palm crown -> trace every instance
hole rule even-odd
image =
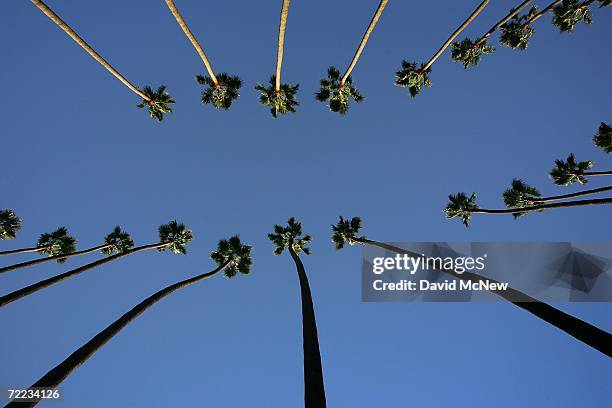
[[[357,217],[354,217],[350,219],[344,219],[341,215],[337,224],[332,226],[332,240],[335,244],[336,249],[339,250],[343,248],[345,244],[354,245],[359,243],[356,239],[365,239],[365,236],[357,236],[362,226],[361,218]]]
[[[423,86],[431,87],[432,83],[428,76],[431,71],[430,68],[423,70],[424,65],[422,64],[420,68],[417,67],[417,63],[404,60],[402,63],[402,69],[396,72],[396,78],[394,82],[396,85],[404,88],[408,88],[409,94],[413,97],[419,94]]]
[[[165,91],[166,87],[163,85],[154,91],[150,86],[145,86],[142,91],[150,100],[143,99],[141,103],[137,105],[140,108],[147,107],[151,118],[155,118],[160,122],[164,119],[164,114],[172,112],[172,110],[169,105],[175,103],[174,99]]]
[[[167,244],[158,249],[160,252],[169,249],[176,254],[187,254],[186,245],[190,242],[193,237],[191,230],[188,230],[185,225],[174,220],[159,227],[159,239],[161,244]]]
[[[521,15],[516,15],[509,21],[500,27],[501,34],[500,39],[501,43],[511,48],[525,50],[531,37],[535,31],[531,26],[524,24],[539,12],[539,8],[537,6],[533,6],[528,13]]]
[[[486,39],[481,41],[473,41],[466,37],[462,42],[452,42],[452,51],[451,55],[452,59],[463,64],[465,69],[470,68],[468,67],[478,65],[481,59],[482,55],[487,55],[494,52],[495,48],[489,45]]]
[[[49,257],[62,255],[74,252],[76,249],[76,239],[68,234],[66,227],[61,227],[50,233],[43,233],[39,238],[37,245],[40,254],[47,254]],[[61,258],[57,261],[61,263],[65,262],[66,258]]]
[[[472,210],[476,210],[480,207],[476,205],[475,201],[477,197],[475,193],[473,193],[468,197],[465,193],[461,192],[454,195],[448,195],[449,202],[443,211],[448,219],[456,217],[460,217],[463,224],[467,227],[469,226],[469,222],[472,217]]]
[[[268,238],[275,246],[274,255],[280,255],[285,248],[291,248],[296,253],[304,252],[305,254],[310,255],[311,251],[307,246],[313,238],[309,235],[304,235],[302,238],[302,230],[301,223],[297,222],[293,216],[288,221],[287,226],[275,225],[273,233],[268,234]]]
[[[561,32],[572,32],[577,24],[582,21],[586,24],[591,24],[592,20],[590,11],[588,5],[584,5],[578,0],[563,0],[563,2],[557,6],[553,8],[553,12],[554,16],[552,21],[554,25],[558,27]]]
[[[0,239],[7,240],[16,238],[16,233],[20,230],[22,225],[21,220],[15,213],[12,209],[6,209],[4,210],[0,210]]]
[[[231,76],[226,73],[223,73],[216,76],[217,82],[216,84],[210,76],[197,75],[196,79],[198,83],[206,86],[202,94],[201,100],[203,104],[211,104],[218,109],[228,110],[232,104],[239,96],[239,90],[242,86],[242,82],[240,78],[236,76]]]
[[[256,84],[255,89],[261,93],[259,101],[262,105],[269,106],[271,113],[274,118],[277,118],[279,114],[286,114],[290,112],[296,112],[296,107],[300,104],[296,99],[296,95],[299,88],[299,84],[294,85],[288,84],[281,84],[280,90],[277,92],[275,87],[276,75],[272,75],[269,81],[270,86],[266,86],[260,83]]]
[[[320,82],[321,90],[315,94],[316,100],[323,102],[327,102],[330,110],[341,114],[345,114],[348,112],[351,99],[358,103],[363,101],[364,98],[353,85],[351,76],[350,75],[343,84],[340,77],[340,71],[334,67],[328,68],[327,79],[322,79]]]
[[[593,140],[596,146],[600,147],[602,149],[608,154],[612,153],[612,126],[602,122],[599,127],[598,132],[594,135]]]
[[[105,237],[105,244],[110,246],[103,248],[102,252],[107,255],[111,255],[114,253],[120,254],[125,252],[135,245],[128,233],[124,231],[117,225],[110,234]]]
[[[248,274],[252,264],[251,251],[251,247],[242,244],[238,235],[236,235],[226,240],[224,239],[219,241],[217,250],[211,253],[211,258],[220,266],[227,264],[224,270],[225,277],[231,278],[235,276],[239,273]]]
[[[503,200],[507,208],[520,208],[532,205],[538,201],[538,197],[542,197],[537,188],[531,186],[519,179],[514,179],[511,184],[510,188],[504,191],[503,195]]]
[[[584,172],[592,167],[592,161],[576,162],[574,155],[572,153],[568,156],[566,161],[560,160],[555,160],[555,168],[552,169],[549,174],[555,184],[565,186],[569,185],[575,182],[579,182],[581,184],[586,184],[588,181],[584,174]]]

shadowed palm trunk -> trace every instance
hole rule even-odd
[[[381,0],[381,1],[367,29],[355,54],[352,61],[346,71],[341,81],[341,86],[343,86],[353,70],[357,63],[368,41],[370,36],[379,20],[386,6],[387,6],[388,0]]]
[[[563,0],[556,0],[550,4],[538,13],[536,14],[530,19],[524,23],[522,27],[525,28],[542,17],[556,6],[561,3],[562,3]]]
[[[594,189],[580,191],[573,193],[566,194],[562,195],[545,197],[535,197],[531,199],[532,202],[537,203],[542,203],[561,200],[575,197],[594,194],[608,191],[612,190],[612,186],[603,187]]]
[[[126,86],[144,100],[150,103],[153,101],[148,97],[138,88],[131,83],[114,68],[90,46],[69,26],[57,15],[43,2],[39,0],[31,0],[35,5],[57,25],[64,31],[88,53],[108,71]]]
[[[509,287],[505,290],[491,290],[491,292],[505,299],[517,306],[531,313],[542,320],[560,329],[576,339],[610,357],[612,357],[612,334],[607,332],[536,299],[526,294]],[[375,246],[389,251],[414,257],[420,257],[423,255],[414,252],[383,243],[367,239],[355,238],[353,240],[360,243]],[[449,274],[456,278],[476,283],[482,280],[488,280],[493,283],[499,283],[498,281],[474,273],[466,272],[460,274],[456,273],[451,269],[441,269],[441,271]]]
[[[0,256],[3,256],[17,254],[28,253],[37,252],[41,250],[50,248],[52,246],[45,246],[41,247],[35,247],[19,249],[0,252]]]
[[[295,252],[291,246],[287,247],[296,265],[300,284],[302,309],[303,337],[304,371],[305,397],[305,408],[322,408],[326,407],[326,402],[322,367],[313,301],[306,273],[300,258]]]
[[[612,175],[612,171],[600,171],[598,172],[584,172],[583,175],[586,176],[605,176]]]
[[[441,47],[434,55],[420,70],[422,72],[426,72],[431,66],[443,53],[458,35],[479,15],[488,4],[490,0],[484,0],[472,13],[464,23],[456,29],[453,33]]]
[[[153,305],[165,297],[180,289],[205,279],[209,278],[223,270],[229,264],[229,261],[212,271],[172,284],[148,297],[103,330],[85,344],[70,355],[62,362],[52,369],[35,383],[30,387],[57,387],[64,380],[75,370],[83,364],[96,352],[131,322]],[[4,408],[13,407],[30,407],[34,406],[39,402],[11,402]]]
[[[282,10],[281,11],[279,31],[278,42],[277,62],[276,69],[276,76],[275,89],[278,95],[281,90],[281,71],[284,52],[284,40],[289,8],[291,0],[283,0]]]
[[[595,199],[571,201],[547,204],[540,204],[531,206],[509,209],[486,209],[482,208],[472,209],[468,209],[465,211],[472,213],[495,214],[511,214],[519,212],[523,213],[553,208],[566,208],[580,206],[599,205],[612,204],[612,198],[604,198],[602,199]]]
[[[99,246],[80,251],[38,259],[20,263],[0,268],[0,274],[8,272],[14,270],[31,266],[55,260],[69,258],[74,256],[83,255],[102,250],[108,248],[112,246],[112,244],[105,244]]]
[[[508,15],[507,15],[497,23],[488,31],[474,43],[473,47],[476,48],[482,44],[486,40],[496,31],[503,25],[509,21],[529,4],[532,0],[526,0],[519,5],[511,10]]]
[[[0,307],[4,307],[8,304],[32,294],[38,291],[53,285],[67,279],[93,269],[117,259],[145,250],[156,249],[169,245],[168,243],[157,243],[134,248],[121,253],[110,256],[56,276],[43,280],[0,297]]]

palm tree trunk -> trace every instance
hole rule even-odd
[[[96,352],[124,328],[149,308],[162,299],[178,290],[200,281],[211,277],[223,270],[229,264],[229,261],[211,271],[173,284],[148,297],[96,335],[90,340],[70,355],[62,362],[49,371],[35,383],[30,387],[57,387],[64,380],[75,370],[83,364]],[[13,407],[34,407],[38,402],[19,403],[15,402],[11,402],[4,408]]]
[[[490,0],[484,0],[472,13],[464,23],[456,29],[453,33],[430,60],[419,70],[424,73],[443,53],[457,36],[479,15],[488,4]]]
[[[43,258],[41,258],[4,267],[0,269],[0,274],[5,273],[10,271],[27,267],[55,260],[69,258],[74,256],[83,255],[102,250],[108,248],[112,246],[112,244],[99,245],[99,246],[71,253]]]
[[[563,1],[564,0],[556,0],[550,4],[545,8],[538,13],[534,15],[531,19],[524,23],[522,27],[525,28],[533,23],[543,16],[552,9]]]
[[[479,46],[489,37],[503,25],[506,23],[516,15],[528,5],[532,0],[525,0],[519,5],[515,8],[511,9],[508,15],[507,15],[501,20],[496,24],[487,32],[474,43],[474,48],[477,48]]]
[[[353,70],[357,63],[368,41],[370,36],[379,20],[389,0],[381,0],[381,1],[367,29],[355,54],[351,63],[347,69],[341,81],[340,86],[343,86]]]
[[[596,199],[571,201],[547,204],[541,204],[525,207],[509,209],[485,209],[481,208],[468,210],[468,212],[473,213],[496,214],[508,214],[528,212],[554,208],[566,208],[580,206],[612,204],[612,198],[605,198],[601,199]]]
[[[290,245],[288,249],[296,265],[300,284],[302,311],[303,337],[304,371],[305,397],[305,408],[326,408],[326,403],[322,366],[319,345],[313,301],[306,273],[300,258]]]
[[[172,13],[186,36],[187,36],[191,43],[198,53],[202,60],[205,66],[208,73],[215,85],[215,86],[219,86],[218,81],[208,60],[202,48],[197,40],[187,25],[182,16],[178,10],[173,0],[166,0],[166,3]]]
[[[281,11],[279,31],[278,42],[277,62],[276,69],[276,78],[275,89],[277,93],[280,93],[281,87],[281,72],[284,50],[284,40],[286,28],[288,13],[291,0],[283,0],[282,10]]]
[[[0,252],[0,256],[12,255],[15,254],[28,253],[37,252],[44,249],[48,248],[51,246],[47,246],[45,247],[35,247],[20,249],[6,251]]]
[[[580,196],[589,195],[612,190],[612,186],[603,187],[594,189],[580,191],[573,193],[555,196],[543,197],[535,197],[531,200],[535,203],[541,203],[554,201],[576,197]]]
[[[32,294],[38,291],[58,283],[62,281],[85,272],[96,268],[112,261],[141,251],[153,249],[158,249],[168,245],[168,243],[158,243],[137,247],[129,250],[122,253],[116,254],[94,262],[85,265],[75,269],[47,279],[43,280],[0,297],[0,307],[4,307],[8,304]]]
[[[517,306],[531,313],[537,317],[565,332],[576,339],[610,357],[612,357],[612,334],[607,332],[551,306],[515,289],[509,287],[505,290],[495,290],[491,292],[501,297]],[[422,255],[414,252],[383,243],[367,239],[353,238],[353,240],[360,243],[374,246],[400,254],[405,254],[412,257],[422,257]],[[470,272],[466,272],[459,274],[449,269],[444,269],[441,271],[450,274],[454,277],[471,282],[478,282],[481,280],[488,280],[493,283],[500,283],[492,279]]]
[[[141,90],[132,84],[115,69],[90,46],[69,26],[57,15],[41,0],[32,0],[33,3],[48,17],[64,31],[76,42],[107,70],[120,81],[131,90],[144,100],[150,103],[152,102],[150,98],[145,95]]]
[[[586,176],[605,176],[612,175],[612,171],[600,171],[598,172],[584,172],[583,175]]]

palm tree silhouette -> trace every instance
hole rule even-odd
[[[340,72],[335,68],[331,66],[328,70],[328,78],[320,80],[321,90],[316,95],[316,99],[322,102],[327,102],[331,111],[343,114],[348,113],[349,104],[351,99],[358,103],[363,101],[363,97],[352,84],[351,74],[357,63],[366,45],[389,0],[381,0],[364,35],[350,64],[343,76],[340,80]]]
[[[1,307],[35,293],[38,291],[56,284],[60,282],[83,273],[94,269],[100,266],[135,253],[147,250],[156,249],[161,252],[168,250],[176,254],[186,254],[186,246],[192,238],[192,232],[186,228],[184,224],[172,221],[159,227],[159,242],[152,244],[131,248],[127,245],[132,241],[125,241],[120,245],[109,247],[105,249],[110,256],[53,277],[43,280],[0,297],[0,307]]]
[[[577,162],[572,152],[570,153],[566,160],[555,160],[555,167],[551,170],[549,174],[554,183],[558,185],[567,186],[576,182],[582,184],[586,184],[588,181],[587,177],[598,176],[605,176],[612,175],[612,171],[607,171],[593,172],[585,171],[592,168],[593,162],[589,160],[587,161]]]
[[[526,310],[542,320],[560,329],[578,340],[612,358],[612,334],[557,309],[526,294],[509,287],[505,290],[499,289],[492,292],[522,309]],[[338,223],[332,226],[332,238],[337,250],[342,249],[346,243],[350,245],[369,245],[400,254],[405,254],[411,257],[420,258],[424,255],[384,243],[368,239],[362,235],[358,235],[362,226],[361,220],[358,216],[349,220],[340,217]],[[459,279],[476,282],[487,279],[491,282],[498,282],[472,272],[457,273],[452,269],[444,267],[441,271]]]
[[[74,352],[34,383],[31,387],[56,387],[60,384],[75,370],[82,365],[95,353],[130,323],[152,306],[159,301],[180,289],[209,278],[223,271],[226,277],[233,278],[237,273],[246,274],[250,273],[251,257],[250,253],[251,247],[242,244],[238,236],[234,236],[228,240],[223,240],[219,242],[218,250],[210,255],[217,264],[216,269],[170,285],[148,297],[111,324]],[[11,402],[6,407],[27,407],[35,406],[39,401],[33,402]]]
[[[315,315],[314,306],[306,272],[303,264],[299,256],[302,252],[308,255],[312,252],[307,246],[311,240],[311,235],[302,235],[302,225],[292,217],[288,221],[286,226],[275,225],[273,233],[268,234],[268,238],[275,245],[274,254],[281,255],[286,248],[295,262],[300,284],[301,294],[303,337],[304,368],[305,408],[326,408],[326,402],[323,375]]]
[[[142,99],[142,103],[136,106],[140,108],[148,107],[147,108],[151,117],[156,119],[162,121],[165,113],[172,112],[172,109],[168,105],[176,102],[165,91],[165,87],[161,86],[157,91],[153,91],[148,85],[141,90],[131,83],[114,68],[90,46],[66,23],[52,10],[41,0],[31,0],[43,13],[63,30],[89,54],[107,70],[127,87],[135,93]]]
[[[601,122],[600,126],[597,133],[593,137],[593,141],[596,146],[602,149],[605,153],[610,154],[612,153],[612,126],[608,125],[607,123]]]
[[[458,35],[481,13],[488,4],[490,0],[484,0],[458,28],[453,33],[427,63],[421,64],[420,68],[416,62],[410,62],[406,60],[402,61],[402,69],[396,72],[395,84],[400,87],[407,88],[410,95],[414,97],[420,93],[423,86],[431,87],[432,83],[428,76],[431,71],[431,66],[444,52]]]
[[[21,219],[19,218],[13,210],[9,209],[0,210],[0,239],[4,240],[15,239],[17,232],[21,229],[22,225]]]
[[[68,254],[75,252],[76,246],[76,239],[68,234],[66,227],[61,227],[50,233],[43,233],[39,238],[35,247],[24,248],[0,252],[0,256],[25,253],[37,252],[42,255],[46,255],[61,263],[65,262]]]

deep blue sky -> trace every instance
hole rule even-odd
[[[267,80],[274,69],[280,1],[227,3],[177,0],[177,4],[219,72],[239,73],[244,82],[241,98],[228,113],[201,106],[194,75],[205,69],[162,0],[86,2],[50,0],[48,4],[130,80],[139,85],[164,83],[178,102],[174,112],[160,125],[134,107],[140,100],[99,66],[28,1],[6,2],[0,34],[4,41],[0,82],[5,96],[0,100],[3,168],[0,207],[15,209],[25,222],[17,240],[0,242],[0,250],[32,245],[39,234],[65,224],[79,239],[80,248],[95,246],[116,223],[128,230],[139,244],[155,242],[157,225],[174,218],[186,223],[196,234],[188,256],[144,252],[51,288],[0,310],[0,385],[27,386],[144,297],[170,283],[213,268],[208,255],[219,239],[237,233],[255,248],[253,275],[229,281],[221,277],[190,287],[161,302],[118,335],[64,383],[65,407],[157,407],[180,406],[239,407],[299,407],[303,399],[299,286],[290,256],[274,257],[266,235],[273,225],[295,215],[314,237],[313,254],[305,259],[315,301],[329,407],[486,406],[609,407],[612,366],[602,355],[509,304],[365,304],[360,301],[360,252],[354,247],[337,254],[330,242],[329,226],[341,214],[363,216],[367,236],[385,241],[611,241],[610,208],[570,209],[531,215],[515,222],[511,217],[476,217],[470,230],[441,214],[448,193],[478,191],[482,206],[500,207],[500,194],[514,177],[525,178],[548,195],[576,189],[554,187],[546,175],[554,160],[574,151],[578,158],[595,160],[597,169],[609,170],[612,161],[592,145],[591,136],[601,120],[610,121],[612,10],[594,9],[594,23],[562,35],[543,17],[526,53],[500,47],[476,69],[466,72],[446,54],[432,68],[433,87],[412,100],[391,82],[402,59],[426,60],[480,1],[390,2],[353,76],[367,100],[344,117],[334,115],[312,97],[328,65],[347,66],[378,1],[295,1],[290,10],[283,78],[301,84],[299,113],[274,121],[258,102],[253,83]],[[92,256],[0,276],[4,293],[91,260]],[[612,331],[611,304],[559,304],[562,309]],[[489,29],[515,2],[493,2],[465,34],[474,37]]]

